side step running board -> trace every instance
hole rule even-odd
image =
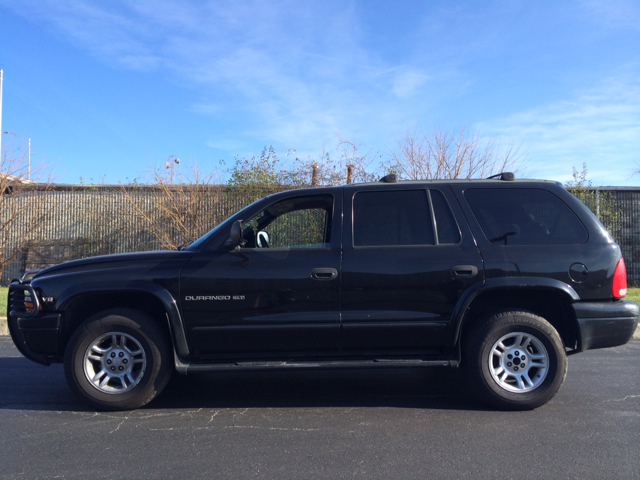
[[[219,363],[185,363],[174,354],[176,371],[181,374],[186,375],[190,373],[209,372],[263,370],[288,369],[308,369],[353,368],[409,367],[446,366],[457,366],[459,362],[450,360],[392,359],[353,360],[335,361],[266,361]]]

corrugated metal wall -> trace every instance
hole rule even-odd
[[[3,269],[0,284],[5,285],[28,268],[40,268],[73,259],[96,255],[137,251],[161,249],[162,245],[118,186],[56,186],[53,191],[39,193],[44,195],[44,220],[39,230],[9,263]],[[620,245],[626,262],[629,283],[640,285],[640,188],[587,188],[585,202],[593,210],[599,213],[601,220]],[[210,201],[201,207],[210,221],[204,230],[212,228],[231,214],[258,198],[273,191],[255,189],[250,192],[236,190],[227,187],[211,186]],[[164,222],[166,231],[171,235],[176,235],[172,225],[162,218],[157,199],[150,190],[143,187],[134,187],[126,191],[156,224]],[[5,252],[13,252],[30,229],[24,222],[17,222],[11,229],[3,246]],[[29,204],[29,196],[6,196],[1,204],[3,218],[7,218],[11,211]]]
[[[105,186],[73,187],[63,186],[47,192],[38,192],[44,196],[44,217],[41,226],[25,245],[23,240],[30,229],[26,221],[16,223],[11,229],[4,245],[5,256],[18,249],[18,253],[3,269],[0,284],[7,285],[12,279],[20,276],[25,270],[41,268],[74,259],[106,254],[163,249],[163,245],[149,228],[149,224],[133,206],[121,187]],[[225,187],[210,186],[211,193],[200,206],[204,212],[199,217],[206,216],[208,221],[202,222],[201,235],[238,210],[271,191],[242,192]],[[152,221],[157,228],[158,224],[170,237],[179,238],[173,226],[163,218],[157,195],[150,189],[142,187],[127,189],[127,193]],[[8,218],[12,211],[25,208],[31,200],[28,192],[17,196],[6,196],[1,204],[3,218]]]
[[[615,240],[621,247],[624,258],[628,276],[628,282],[633,285],[640,285],[640,190],[635,190],[627,189],[625,190],[608,190],[617,202],[619,210],[617,214],[617,218],[610,219],[604,218],[603,223],[613,235]]]

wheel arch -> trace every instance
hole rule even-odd
[[[120,308],[128,308],[145,313],[168,330],[174,347],[178,355],[185,356],[189,355],[189,348],[181,316],[173,296],[165,289],[155,284],[145,285],[128,286],[128,288],[96,289],[88,288],[76,289],[61,296],[58,300],[57,310],[64,312],[60,338],[61,346],[64,351],[73,332],[87,319],[100,312]]]
[[[546,319],[558,332],[565,346],[571,349],[577,348],[579,340],[579,328],[575,313],[570,304],[580,298],[572,287],[565,283],[548,279],[533,279],[513,278],[487,282],[484,287],[472,292],[460,301],[457,306],[452,341],[452,348],[457,351],[460,359],[462,340],[472,326],[486,316],[505,311],[527,311]]]

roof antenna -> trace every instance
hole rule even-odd
[[[392,173],[380,178],[379,181],[385,183],[396,183],[397,181],[397,175]]]
[[[514,181],[515,177],[514,173],[510,172],[503,172],[498,174],[487,177],[487,179],[497,179],[507,181]]]

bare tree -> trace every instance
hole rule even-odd
[[[374,152],[372,148],[364,153],[362,151],[362,145],[358,143],[356,137],[352,140],[348,140],[339,135],[337,135],[338,143],[336,149],[338,156],[337,167],[338,177],[333,184],[338,184],[364,182],[374,181],[378,170],[373,164],[375,159],[382,157],[378,151]]]
[[[6,146],[0,160],[0,271],[20,253],[28,242],[43,228],[47,215],[51,208],[50,204],[47,200],[47,194],[52,188],[51,175],[43,176],[41,168],[32,169],[29,173],[24,155],[20,156],[19,151],[13,150],[9,151]],[[34,177],[38,180],[32,181],[27,179],[28,176]]]
[[[508,144],[503,150],[495,140],[483,140],[478,134],[470,136],[464,128],[455,134],[442,129],[438,129],[427,135],[423,131],[415,132],[409,132],[398,142],[398,150],[392,156],[392,161],[388,168],[403,178],[410,179],[445,179],[468,178],[482,178],[505,171],[514,171],[523,166],[519,148]]]
[[[265,147],[259,157],[245,158],[236,158],[234,165],[229,171],[230,175],[229,186],[240,189],[255,198],[259,198],[268,192],[296,188],[339,185],[346,183],[373,181],[376,176],[372,165],[379,152],[372,153],[370,149],[366,154],[362,154],[356,140],[350,141],[344,139],[338,134],[338,142],[335,150],[327,151],[324,146],[319,156],[309,156],[305,159],[296,156],[296,150],[286,150],[284,157],[278,157],[273,147]]]
[[[216,183],[216,172],[203,173],[196,164],[192,164],[187,174],[178,173],[175,179],[160,168],[153,168],[148,175],[148,184],[121,185],[123,194],[133,208],[133,213],[143,220],[149,233],[166,249],[175,249],[200,237],[223,218],[216,218],[215,211],[224,188]]]
[[[380,153],[371,149],[363,154],[361,150],[362,145],[357,143],[357,139],[347,140],[337,134],[337,144],[335,149],[330,152],[324,148],[318,157],[309,157],[305,160],[295,159],[295,168],[291,172],[296,184],[302,186],[327,186],[374,181],[379,172],[380,168],[373,165],[376,159],[381,157]]]

